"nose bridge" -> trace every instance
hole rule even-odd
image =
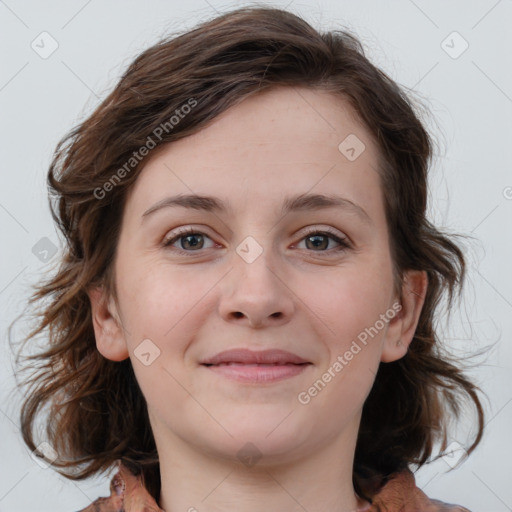
[[[272,247],[269,239],[267,238],[265,248],[254,237],[248,236],[236,248],[236,254],[233,258],[237,273],[241,281],[245,282],[246,288],[254,294],[262,292],[271,292],[270,288],[277,286],[279,280],[276,275],[275,257],[272,253]]]
[[[220,312],[225,320],[230,321],[245,322],[254,327],[288,321],[293,311],[293,302],[290,290],[285,285],[275,264],[277,260],[272,253],[272,246],[270,237],[265,237],[265,247],[252,236],[248,236],[238,244],[233,255],[233,271],[229,273],[229,277],[221,297]]]

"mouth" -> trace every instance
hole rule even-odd
[[[295,354],[280,350],[269,350],[256,352],[245,349],[234,349],[228,351],[222,352],[211,358],[201,363],[201,365],[221,376],[241,382],[256,383],[269,383],[293,377],[301,373],[312,364]]]
[[[209,370],[223,377],[241,382],[261,384],[266,383],[270,383],[290,378],[301,374],[312,363],[277,365],[279,364],[255,364],[224,363],[217,365],[203,365]]]

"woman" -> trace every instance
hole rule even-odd
[[[274,8],[243,8],[218,17],[178,37],[162,41],[141,54],[94,113],[59,144],[47,178],[56,202],[54,217],[64,235],[67,250],[57,275],[39,287],[31,302],[52,299],[41,310],[41,322],[26,341],[48,328],[51,348],[33,357],[42,367],[27,383],[34,385],[21,410],[22,434],[30,449],[40,452],[33,428],[44,404],[50,404],[47,459],[65,475],[79,480],[117,466],[109,498],[100,498],[84,510],[149,510],[423,511],[467,509],[431,500],[416,486],[410,466],[420,467],[433,457],[435,441],[447,448],[447,424],[467,394],[478,413],[478,433],[466,451],[471,454],[483,435],[483,412],[475,387],[441,349],[433,324],[434,313],[445,291],[450,301],[464,277],[465,257],[452,239],[440,233],[426,218],[427,174],[433,144],[404,91],[366,59],[357,38],[345,32],[319,33],[293,14]]]

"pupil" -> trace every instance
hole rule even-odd
[[[308,240],[316,240],[313,242],[313,246],[317,248],[319,247],[324,248],[326,248],[326,237],[323,235],[316,235],[308,237]]]
[[[184,245],[182,242],[182,246],[188,244],[190,248],[191,247],[194,247],[198,245],[200,243],[198,242],[194,243],[192,242],[191,244],[190,240],[196,238],[201,238],[201,235],[189,235],[184,238],[185,242]],[[184,249],[188,247],[183,247]]]

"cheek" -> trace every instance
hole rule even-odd
[[[389,309],[389,302],[392,292],[392,276],[390,264],[383,261],[376,264],[360,264],[340,268],[338,272],[317,273],[313,279],[310,275],[307,280],[302,277],[298,287],[302,290],[300,296],[311,311],[315,313],[323,330],[321,339],[325,339],[331,350],[339,352],[344,351],[351,341],[361,337],[377,323],[378,336],[374,335],[371,339],[379,337],[386,331],[380,320],[381,316]]]
[[[335,279],[333,275],[314,280],[317,284],[304,302],[315,313],[318,340],[324,345],[326,357],[318,369],[318,373],[302,391],[298,401],[304,406],[304,414],[325,419],[327,429],[334,435],[341,424],[345,422],[361,408],[371,389],[380,363],[382,340],[387,328],[387,322],[382,320],[382,315],[390,314],[389,301],[392,290],[392,275],[389,267],[385,265],[368,265],[340,270]]]
[[[145,337],[153,337],[161,342],[172,337],[174,332],[178,330],[189,314],[193,314],[194,309],[200,306],[201,299],[215,284],[216,280],[205,273],[185,271],[174,267],[161,261],[145,261],[139,265],[126,265],[119,286],[120,296],[123,297],[122,308],[132,347]]]
[[[169,414],[169,404],[172,403],[173,415],[188,414],[187,409],[194,406],[186,390],[190,387],[187,374],[188,369],[184,364],[184,355],[199,326],[199,317],[209,314],[205,309],[206,301],[201,300],[217,281],[199,273],[186,272],[157,261],[147,262],[131,269],[127,267],[120,287],[120,294],[123,298],[122,309],[128,327],[126,336],[133,368],[140,388],[151,410],[155,412],[157,417],[164,417]],[[193,275],[201,277],[194,280]]]

